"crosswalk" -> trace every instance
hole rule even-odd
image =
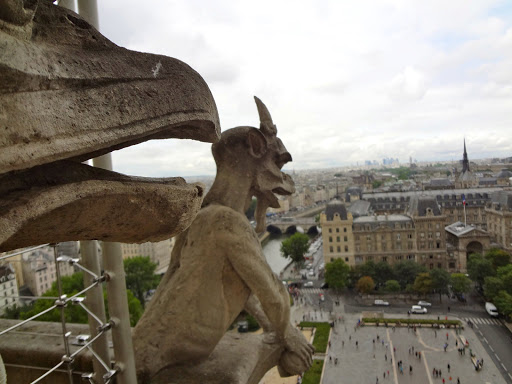
[[[464,319],[466,322],[470,321],[475,324],[484,325],[502,325],[501,321],[497,319],[491,318],[466,318]]]
[[[313,294],[325,293],[325,291],[319,288],[302,288],[301,291],[303,294],[307,293],[311,294],[315,293]]]

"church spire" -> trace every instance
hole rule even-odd
[[[464,139],[464,148],[462,164],[462,173],[468,172],[470,171],[469,162],[466,149],[465,137]]]

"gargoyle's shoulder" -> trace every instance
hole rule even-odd
[[[234,230],[238,231],[243,230],[252,229],[249,222],[245,216],[231,208],[221,205],[215,204],[211,204],[206,207],[202,208],[196,217],[196,223],[198,224],[207,226],[211,228]]]

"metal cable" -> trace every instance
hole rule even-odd
[[[49,245],[50,244],[44,244],[38,246],[26,249],[9,254],[4,256],[0,257],[0,261],[4,259],[5,259],[21,254],[28,252],[45,247]]]

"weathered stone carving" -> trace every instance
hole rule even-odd
[[[264,225],[266,207],[278,204],[275,194],[290,194],[295,191],[291,177],[280,171],[283,165],[293,159],[276,135],[277,130],[264,104],[256,98],[261,124],[260,129],[249,127],[237,127],[223,132],[220,141],[211,147],[217,166],[217,174],[213,186],[205,198],[201,209],[189,228],[178,236],[171,258],[171,264],[148,308],[134,330],[134,344],[139,383],[192,382],[207,382],[202,368],[225,364],[225,370],[232,370],[238,361],[212,361],[211,355],[223,356],[216,348],[230,326],[244,308],[255,315],[265,331],[264,339],[267,345],[275,345],[273,366],[279,364],[283,376],[305,371],[311,365],[313,348],[289,321],[289,298],[285,288],[266,262],[257,235],[244,214],[253,196],[258,198],[258,225]],[[243,377],[251,383],[260,379],[250,373]],[[258,367],[247,367],[257,371]]]
[[[126,242],[157,241],[179,233],[188,226],[199,209],[203,198],[203,187],[199,184],[186,184],[183,179],[152,179],[134,178],[86,166],[79,162],[150,139],[183,138],[214,142],[218,140],[220,132],[217,110],[208,86],[196,71],[178,60],[163,56],[131,51],[117,46],[104,37],[76,13],[51,4],[49,0],[0,0],[0,252],[40,243],[92,239]]]

